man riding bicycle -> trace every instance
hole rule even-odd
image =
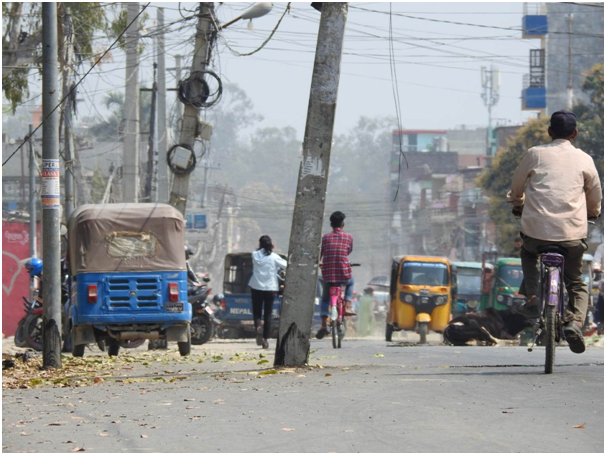
[[[353,248],[353,237],[343,231],[345,216],[342,212],[336,211],[330,217],[330,221],[333,232],[323,236],[322,241],[320,266],[322,271],[322,276],[324,283],[321,305],[322,328],[316,334],[316,339],[321,339],[325,336],[330,333],[327,327],[329,314],[330,294],[330,289],[331,285],[340,284],[344,284],[346,288],[344,299],[345,301],[345,316],[352,316],[356,314],[351,311],[351,303],[353,295],[353,287],[354,283],[351,266],[348,257]]]
[[[531,148],[524,156],[513,176],[508,201],[514,204],[513,214],[521,215],[521,236],[523,240],[521,256],[524,279],[520,292],[528,297],[526,304],[517,311],[530,319],[540,317],[538,257],[540,247],[547,245],[558,245],[564,248],[564,278],[569,297],[567,316],[564,321],[564,332],[571,351],[578,353],[584,352],[585,347],[581,329],[586,315],[588,304],[588,293],[587,286],[582,277],[582,257],[587,248],[587,220],[599,217],[601,210],[601,186],[597,170],[591,157],[571,144],[578,134],[576,118],[571,111],[561,110],[552,115],[548,132],[553,142]]]

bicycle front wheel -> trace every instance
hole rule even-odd
[[[337,320],[332,320],[331,322],[332,342],[333,348],[338,348],[338,342],[339,344],[338,335]]]
[[[556,307],[552,306],[547,306],[545,312],[545,326],[544,338],[546,351],[545,368],[545,373],[550,375],[553,371],[555,360],[556,342],[557,314]]]

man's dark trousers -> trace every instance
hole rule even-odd
[[[534,295],[539,296],[539,248],[546,245],[558,245],[566,249],[567,253],[564,257],[564,281],[569,295],[569,309],[574,313],[574,320],[583,325],[586,316],[588,305],[588,290],[582,276],[582,263],[583,255],[587,249],[587,245],[584,240],[575,240],[558,242],[541,240],[522,235],[523,243],[521,251],[522,267],[524,275],[524,289],[520,292],[529,297]]]

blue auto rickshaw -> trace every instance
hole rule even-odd
[[[70,270],[72,277],[72,305],[69,322],[73,343],[72,352],[75,357],[82,357],[87,344],[105,341],[110,356],[117,355],[122,345],[129,340],[142,339],[158,339],[177,342],[181,356],[189,355],[191,348],[190,322],[192,317],[191,305],[187,298],[187,271],[184,252],[185,238],[185,220],[179,211],[167,204],[141,203],[83,205],[73,212],[68,223]]]

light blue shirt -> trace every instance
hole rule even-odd
[[[274,252],[267,256],[264,249],[253,251],[252,255],[253,269],[253,274],[249,282],[249,285],[252,289],[264,291],[278,291],[279,287],[278,278],[278,268],[285,269],[287,266],[287,262]]]

